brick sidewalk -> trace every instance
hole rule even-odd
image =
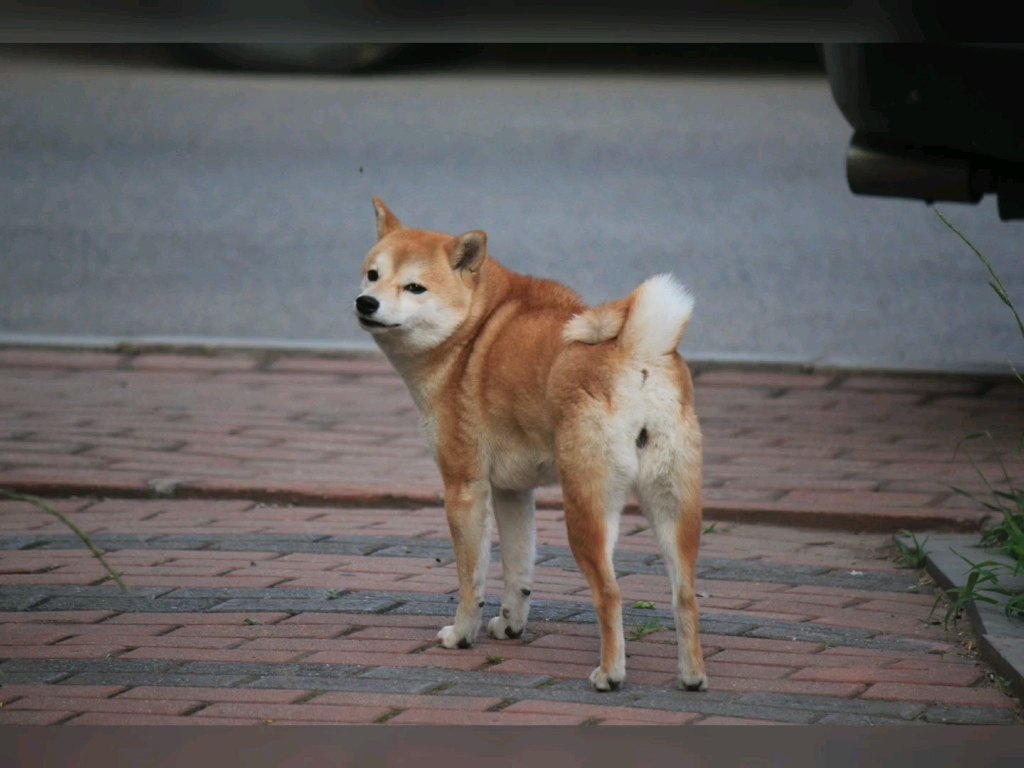
[[[888,557],[889,531],[898,526],[969,528],[982,520],[974,508],[957,504],[946,483],[978,488],[969,463],[949,460],[960,436],[998,420],[997,448],[1004,450],[1024,423],[1024,411],[1011,386],[966,379],[838,377],[709,371],[697,376],[697,409],[706,433],[708,516],[756,522],[716,522],[703,536],[698,567],[702,636],[712,691],[688,694],[672,687],[676,651],[668,608],[668,583],[643,518],[625,518],[617,559],[630,641],[627,684],[618,693],[594,694],[585,679],[597,661],[598,633],[588,590],[569,553],[555,493],[538,515],[538,561],[530,628],[520,641],[482,640],[469,651],[445,651],[435,644],[436,630],[454,613],[456,580],[435,470],[416,431],[416,416],[401,383],[381,363],[353,361],[253,359],[82,354],[0,350],[0,487],[46,492],[109,552],[108,559],[134,589],[126,598],[62,524],[20,502],[0,503],[0,723],[494,723],[499,724],[936,723],[1020,723],[1020,708],[988,675],[965,638],[928,617],[936,596],[918,571],[899,570]],[[497,552],[492,565],[488,616],[498,607],[500,567]],[[767,520],[815,524],[815,528],[760,524]],[[295,507],[266,503],[290,498]]]
[[[443,487],[418,429],[415,409],[402,383],[384,362],[286,358],[275,361],[253,358],[46,352],[0,349],[0,486],[49,495],[97,493],[114,496],[164,495],[229,498],[313,504],[437,505]],[[709,519],[784,523],[856,530],[977,529],[985,516],[974,504],[952,493],[950,485],[981,492],[983,485],[963,454],[953,459],[958,440],[974,431],[994,429],[995,446],[978,442],[972,455],[989,478],[998,476],[997,451],[1009,451],[1024,428],[1024,403],[1018,384],[960,378],[853,376],[696,370],[697,409],[705,437],[705,515]],[[541,505],[557,506],[561,496],[556,488],[539,493]]]
[[[0,723],[360,723],[653,724],[750,722],[852,724],[908,722],[1018,723],[1016,702],[996,688],[961,642],[928,617],[934,597],[918,572],[898,570],[885,558],[888,536],[721,523],[705,534],[698,569],[703,643],[713,690],[704,695],[673,688],[676,651],[671,622],[668,587],[650,531],[627,525],[617,557],[627,627],[654,630],[629,644],[628,683],[616,694],[595,694],[585,679],[597,660],[598,633],[586,586],[569,553],[559,510],[542,510],[531,627],[520,641],[482,640],[469,651],[447,651],[435,645],[436,630],[454,612],[456,576],[441,510],[352,509],[260,506],[251,502],[77,499],[60,503],[97,541],[134,590],[128,598],[111,585],[95,560],[59,523],[19,502],[0,503],[0,659]],[[500,564],[492,564],[488,613],[498,609]],[[632,607],[637,601],[653,601],[655,610]]]

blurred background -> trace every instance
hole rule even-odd
[[[987,286],[988,273],[975,255],[920,201],[854,196],[843,165],[853,129],[836,106],[817,45],[460,45],[293,47],[159,45],[0,45],[0,339],[72,336],[215,338],[365,348],[369,341],[351,317],[361,261],[375,240],[371,196],[381,196],[406,225],[455,233],[485,228],[492,254],[514,270],[564,281],[593,303],[624,295],[651,274],[670,270],[696,293],[698,304],[681,351],[694,357],[906,368],[999,368],[1024,361],[1024,345],[1009,312]],[[1015,298],[1024,302],[1023,222],[1001,222],[991,195],[977,205],[938,202],[937,207],[980,247]]]

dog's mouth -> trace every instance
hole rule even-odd
[[[362,316],[358,316],[358,321],[364,328],[373,329],[384,329],[397,328],[398,324],[391,325],[369,319]]]

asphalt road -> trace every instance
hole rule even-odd
[[[565,281],[593,303],[625,294],[652,273],[672,271],[697,294],[696,314],[683,345],[683,353],[805,360],[886,367],[964,367],[1024,362],[1024,346],[1011,315],[986,285],[987,273],[977,259],[921,202],[854,198],[845,184],[844,153],[851,132],[832,101],[821,74],[699,70],[526,68],[475,62],[354,77],[269,75],[194,71],[164,63],[39,56],[0,51],[0,334],[192,335],[365,343],[350,313],[360,262],[374,240],[371,196],[380,195],[407,225],[454,232],[485,228],[493,254],[512,269]],[[1024,306],[1023,223],[999,223],[993,198],[977,206],[939,206],[990,258],[1011,293]]]

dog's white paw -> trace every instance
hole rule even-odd
[[[499,640],[518,639],[523,633],[525,627],[516,631],[503,616],[499,615],[491,619],[488,624],[488,633],[494,638]]]
[[[441,642],[442,647],[449,649],[454,649],[458,648],[465,649],[471,647],[472,640],[459,633],[453,625],[449,625],[444,627],[438,632],[437,637]]]
[[[680,674],[677,680],[678,687],[684,690],[691,691],[707,691],[709,687],[708,679],[705,673],[688,674]]]
[[[625,679],[625,672],[617,672],[607,673],[600,667],[594,669],[590,676],[590,681],[596,691],[605,692],[618,689]]]

